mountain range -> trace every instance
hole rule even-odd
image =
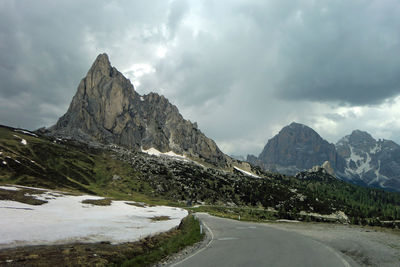
[[[76,93],[66,113],[59,119],[55,125],[43,131],[48,135],[59,138],[76,140],[93,145],[102,144],[122,146],[133,151],[157,153],[168,153],[204,164],[232,171],[243,171],[252,176],[254,171],[250,164],[258,166],[265,170],[290,175],[322,165],[332,168],[336,177],[357,184],[400,191],[400,146],[389,140],[376,140],[368,133],[357,130],[342,139],[336,144],[332,144],[325,140],[315,131],[309,127],[295,122],[285,127],[275,136],[269,140],[258,157],[251,155],[247,156],[247,164],[241,157],[230,157],[222,152],[213,140],[205,136],[198,128],[197,124],[183,118],[177,107],[170,103],[164,96],[153,93],[141,95],[136,92],[130,80],[126,78],[116,68],[112,67],[107,54],[99,54],[85,77],[80,82]]]
[[[305,221],[337,221],[346,223],[395,226],[400,216],[400,194],[366,187],[377,187],[399,192],[399,146],[390,140],[374,140],[368,133],[356,131],[340,140],[336,145],[329,143],[310,127],[297,123],[293,123],[285,127],[268,142],[260,155],[247,157],[252,164],[225,155],[217,146],[215,142],[204,135],[195,124],[183,118],[176,107],[164,97],[154,93],[143,95],[138,94],[131,83],[116,68],[112,67],[106,54],[100,54],[80,84],[67,112],[49,129],[43,128],[33,132],[0,125],[0,185],[12,184],[94,194],[120,199],[178,205],[201,204],[199,211],[223,212],[236,219],[238,215],[257,220],[295,219]],[[26,202],[26,195],[10,193],[0,187],[0,199]],[[364,185],[358,186],[347,182]]]
[[[247,155],[247,161],[264,169],[289,175],[294,175],[299,172],[310,169],[315,166],[321,165],[325,162],[329,162],[338,178],[360,185],[382,188],[395,191],[400,191],[400,146],[394,142],[389,140],[376,140],[368,133],[363,131],[357,130],[339,140],[336,144],[332,144],[322,138],[316,131],[305,125],[294,122],[282,129],[279,133],[269,140],[258,157],[251,155]]]

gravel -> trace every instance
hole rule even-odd
[[[400,266],[400,230],[396,229],[391,229],[376,227],[366,227],[350,225],[315,223],[270,223],[268,225],[279,229],[293,231],[325,244],[341,252],[362,266]]]

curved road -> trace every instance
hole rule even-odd
[[[331,248],[311,239],[295,233],[276,229],[267,225],[232,220],[215,217],[204,213],[197,214],[205,227],[211,232],[211,239],[207,246],[191,255],[179,262],[171,266],[188,266],[192,267],[219,266],[287,266],[333,266],[337,267],[344,266],[351,266],[341,255]]]

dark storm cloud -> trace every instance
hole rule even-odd
[[[169,84],[182,100],[186,97],[183,103],[200,104],[204,101],[229,92],[229,87],[244,80],[251,90],[265,97],[272,95],[289,100],[334,101],[343,102],[353,105],[377,104],[400,93],[400,7],[399,3],[388,1],[358,1],[354,2],[342,1],[329,2],[321,1],[293,1],[289,2],[275,1],[254,2],[238,1],[229,4],[209,1],[202,4],[201,16],[207,20],[207,24],[196,37],[182,30],[178,37],[180,41],[184,40],[178,49],[171,52],[167,60],[158,66],[158,82],[164,85]],[[173,74],[178,79],[169,79]]]
[[[351,132],[354,122],[373,111],[353,113],[352,106],[378,106],[391,101],[400,91],[400,3],[394,0],[320,1],[303,0],[291,1],[267,1],[245,0],[219,1],[212,0],[138,1],[75,0],[63,1],[6,1],[0,1],[0,123],[28,128],[52,125],[66,110],[80,80],[86,73],[98,53],[107,52],[113,65],[130,76],[140,93],[155,91],[166,95],[182,112],[185,118],[198,122],[203,132],[213,138],[226,149],[237,154],[258,153],[268,139],[283,126],[294,120],[314,126],[330,135],[333,140]],[[385,132],[389,124],[397,133],[400,125],[392,121],[378,127],[375,118],[368,124]],[[154,70],[140,75],[134,74],[138,63],[142,69]],[[330,127],[339,123],[334,132]],[[394,104],[387,110],[393,113]]]
[[[300,1],[291,1],[289,6],[285,6],[281,9],[273,9],[277,12],[273,15],[264,13],[262,8],[250,7],[246,8],[248,16],[253,18],[260,27],[267,29],[275,28],[273,32],[279,46],[278,65],[283,75],[276,82],[275,87],[278,95],[284,98],[294,100],[303,99],[321,101],[343,101],[352,104],[375,104],[395,95],[399,94],[400,88],[400,23],[400,4],[395,1]]]

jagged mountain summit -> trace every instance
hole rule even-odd
[[[286,174],[293,175],[300,171],[308,170],[317,165],[321,165],[327,160],[334,169],[339,171],[343,170],[345,162],[336,152],[335,146],[322,138],[319,134],[309,127],[305,125],[294,122],[283,128],[277,135],[270,139],[259,156],[257,157],[249,155],[247,160],[252,163],[260,166],[268,170],[275,171]]]
[[[107,144],[117,144],[135,150],[147,150],[153,148],[163,152],[173,151],[175,153],[200,160],[221,167],[227,167],[229,159],[217,146],[214,141],[208,138],[198,129],[197,124],[184,119],[176,107],[169,102],[165,97],[152,92],[142,96],[137,93],[130,81],[114,67],[112,67],[107,54],[99,54],[86,76],[80,83],[67,112],[49,130],[52,135],[65,137],[87,142],[97,142]]]
[[[338,153],[345,159],[346,163],[343,178],[359,184],[390,189],[398,191],[400,190],[400,146],[394,142],[389,140],[375,140],[369,133],[355,129],[351,134],[344,137],[337,142],[336,147]]]

